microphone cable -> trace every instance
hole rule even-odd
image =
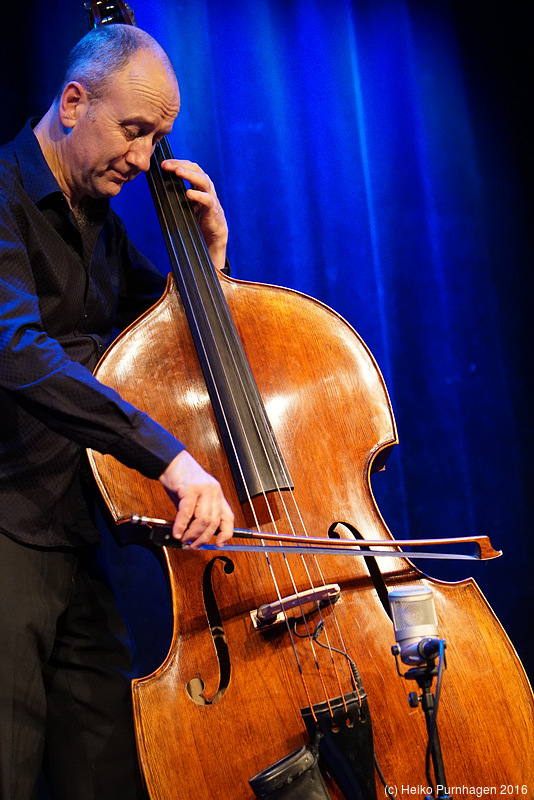
[[[435,698],[431,722],[429,727],[428,740],[425,759],[425,767],[428,784],[431,790],[431,796],[437,799],[437,785],[435,791],[433,780],[431,774],[431,756],[437,729],[437,718],[441,691],[444,662],[445,640],[441,639],[439,642],[439,649],[438,666],[436,684]]]

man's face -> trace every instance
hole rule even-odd
[[[118,194],[123,184],[149,168],[150,158],[158,141],[170,132],[179,110],[179,91],[174,77],[169,75],[159,60],[150,52],[142,51],[120,72],[115,76],[105,96],[98,100],[90,100],[80,106],[76,123],[69,132],[67,152],[63,167],[73,202],[78,203],[83,197],[108,198]]]

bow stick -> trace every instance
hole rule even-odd
[[[360,557],[376,557],[424,559],[471,560],[488,560],[502,556],[502,551],[495,550],[487,536],[454,537],[445,539],[367,540],[354,540],[354,545],[346,539],[337,539],[266,533],[236,528],[234,532],[234,538],[251,540],[262,544],[230,544],[220,547],[213,544],[200,545],[199,550],[212,550],[220,552],[242,552],[281,553],[295,555],[325,554],[348,555]],[[131,515],[130,522],[151,527],[150,540],[156,545],[176,548],[189,549],[188,544],[172,538],[173,521],[137,515]],[[475,546],[475,554],[432,552],[405,552],[401,550],[381,550],[377,548],[417,546],[430,547],[451,544],[470,544]],[[267,542],[292,542],[288,545],[274,544],[263,544]]]

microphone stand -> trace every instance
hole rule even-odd
[[[436,797],[442,800],[453,800],[448,792],[442,755],[435,715],[436,705],[434,696],[431,691],[432,681],[439,671],[433,659],[427,661],[426,665],[412,668],[403,673],[399,670],[398,656],[400,652],[400,647],[396,645],[392,647],[392,652],[396,659],[397,673],[407,680],[416,680],[422,693],[420,698],[416,692],[410,692],[408,699],[409,705],[414,708],[421,703],[425,716],[426,725],[429,738],[429,744],[436,783]],[[426,795],[425,800],[435,800],[434,795]]]

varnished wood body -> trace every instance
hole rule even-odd
[[[134,682],[133,691],[139,754],[151,800],[252,800],[248,779],[308,741],[299,708],[351,691],[345,660],[317,647],[312,654],[307,640],[294,640],[307,691],[296,667],[295,654],[285,627],[265,634],[254,630],[250,615],[258,606],[277,598],[265,557],[246,553],[234,554],[231,574],[216,555],[166,550],[173,596],[174,633],[167,660],[153,675]],[[390,537],[372,495],[369,480],[372,461],[379,462],[397,439],[394,418],[381,374],[365,345],[345,321],[316,301],[288,290],[223,279],[223,288],[294,485],[294,491],[269,496],[269,513],[261,499],[254,503],[263,531],[272,531],[271,513],[281,533],[302,532],[295,504],[310,536],[324,536],[333,520],[349,520],[367,539]],[[449,787],[488,787],[486,794],[502,795],[501,787],[514,786],[517,797],[534,797],[534,707],[532,691],[515,651],[473,580],[453,585],[429,580],[406,561],[377,560],[388,587],[424,581],[433,587],[441,636],[447,639],[447,660],[439,716],[440,739]],[[357,664],[368,695],[377,757],[387,780],[401,796],[424,798],[424,792],[410,787],[425,787],[424,752],[427,738],[423,711],[408,707],[407,694],[418,687],[398,676],[391,651],[393,628],[362,560],[331,556],[291,565],[292,579],[281,555],[270,558],[282,597],[321,582],[340,584],[341,598],[334,608],[323,611],[333,646],[348,650]],[[173,431],[205,468],[219,479],[242,528],[256,525],[251,509],[237,500],[179,297],[171,281],[164,299],[124,334],[99,365],[97,376]],[[119,522],[136,513],[165,518],[173,516],[173,507],[161,487],[107,457],[91,453],[95,474],[114,519]],[[228,648],[231,675],[227,687],[219,693],[220,669],[201,591],[207,565],[214,561],[211,580]],[[206,706],[191,700],[186,686],[193,677],[203,680]],[[328,782],[332,797],[342,797],[333,782]],[[318,619],[316,611],[308,618],[312,632]],[[385,790],[377,783],[379,798]]]

